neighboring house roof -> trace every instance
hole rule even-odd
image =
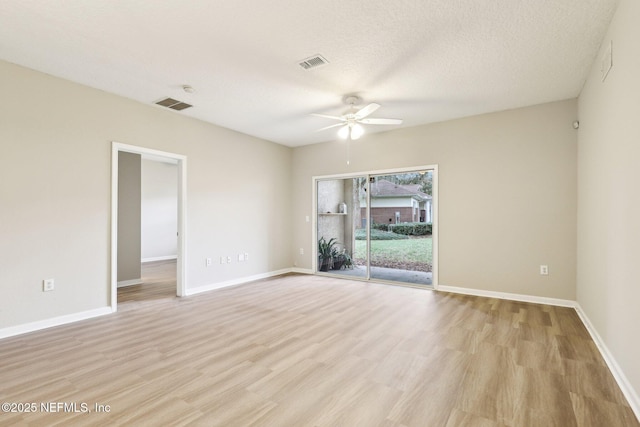
[[[430,199],[433,197],[421,191],[420,190],[420,189],[422,185],[420,184],[407,184],[402,186],[406,188],[415,191],[415,193],[425,199]]]
[[[376,182],[370,184],[371,198],[382,197],[413,197],[419,200],[427,200],[432,198],[431,196],[421,191],[420,190],[421,184],[396,184],[384,179],[381,179]]]

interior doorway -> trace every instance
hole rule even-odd
[[[316,216],[314,238],[317,243],[314,259],[316,273],[413,286],[437,288],[437,165],[412,168],[378,171],[349,175],[314,177],[314,196]]]
[[[138,158],[138,164],[142,158],[175,165],[177,169],[177,237],[176,260],[164,260],[160,259],[152,260],[158,266],[152,265],[145,269],[145,274],[155,274],[161,271],[165,274],[167,268],[175,268],[175,295],[180,296],[185,295],[186,235],[186,166],[186,156],[151,149],[113,142],[112,147],[112,169],[111,256],[111,307],[113,311],[117,311],[118,295],[118,275],[119,265],[124,259],[122,252],[127,251],[128,245],[119,244],[118,230],[120,225],[121,239],[127,234],[122,234],[123,222],[129,220],[123,214],[123,210],[119,203],[124,203],[120,193],[125,193],[130,190],[127,185],[121,185],[121,168],[124,172],[129,156],[124,156],[124,154]],[[137,264],[139,275],[142,278],[141,267],[141,250],[139,246],[133,250],[137,254]],[[140,212],[137,217],[140,228],[137,235],[138,245],[142,245]],[[140,190],[138,190],[138,200],[140,200]]]

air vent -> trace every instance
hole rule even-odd
[[[320,55],[317,55],[310,57],[303,60],[299,62],[299,65],[306,70],[313,68],[315,68],[328,64],[328,62],[325,58]]]
[[[161,100],[156,102],[156,104],[162,106],[173,109],[179,111],[188,108],[192,107],[192,105],[183,102],[172,98],[165,98]]]

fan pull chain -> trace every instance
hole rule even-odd
[[[347,139],[346,144],[346,154],[347,158],[346,163],[348,165],[350,165],[350,139]]]

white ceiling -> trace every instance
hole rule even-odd
[[[365,103],[376,102],[383,106],[370,117],[402,118],[406,127],[575,97],[579,94],[617,4],[617,0],[367,0],[242,0],[220,1],[182,0],[0,0],[0,58],[5,60],[149,104],[169,95],[195,106],[179,113],[292,147],[336,139],[336,129],[313,132],[334,122],[308,114],[315,112],[339,116],[346,109],[341,100],[345,94],[358,93]],[[318,53],[329,61],[329,65],[305,71],[297,62]],[[366,126],[366,132],[390,130],[399,126]],[[191,95],[180,88],[186,83],[197,90]]]

